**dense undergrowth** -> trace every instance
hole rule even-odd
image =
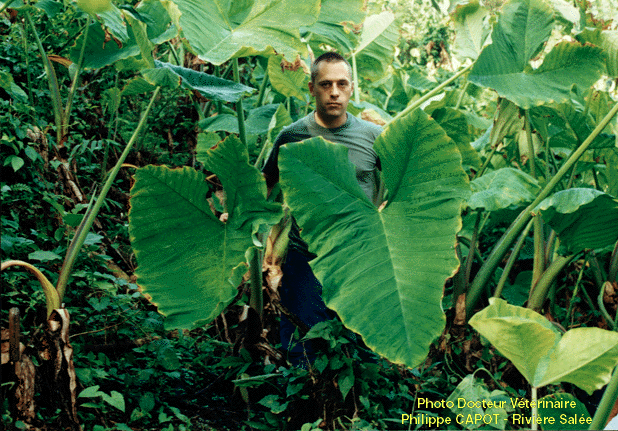
[[[401,424],[404,415],[451,419],[453,429],[496,429],[488,425],[458,422],[473,410],[445,408],[439,404],[467,385],[467,396],[531,399],[530,385],[514,365],[461,319],[453,281],[446,282],[443,304],[448,322],[442,336],[432,344],[427,359],[415,369],[392,363],[367,350],[353,333],[336,320],[316,326],[307,335],[320,340],[318,357],[309,369],[291,367],[281,355],[278,334],[279,311],[269,290],[264,288],[264,333],[256,333],[249,305],[249,282],[241,283],[235,303],[211,323],[193,330],[167,330],[156,306],[139,289],[134,275],[137,265],[128,234],[129,193],[134,168],[152,164],[203,169],[198,157],[199,123],[211,113],[224,114],[234,110],[187,89],[163,89],[145,127],[112,186],[75,265],[63,303],[71,317],[70,342],[74,349],[78,419],[85,430],[102,430],[379,429],[437,428],[431,424]],[[84,70],[77,88],[65,141],[57,142],[50,89],[32,32],[21,15],[7,8],[1,15],[0,71],[5,84],[0,91],[2,258],[32,262],[55,285],[65,254],[90,202],[131,137],[150,96],[139,91],[122,94],[136,74],[128,65]],[[419,75],[428,69],[440,79],[449,75],[448,48],[453,35],[445,24],[435,19],[425,35],[399,41],[398,69],[417,79],[406,86],[395,79],[381,87],[367,85],[366,97],[393,116],[434,84]],[[556,280],[545,315],[564,330],[581,326],[611,329],[591,292],[596,292],[600,268],[608,266],[611,250],[604,249],[594,259],[589,252],[577,255]],[[27,273],[10,269],[2,271],[2,328],[9,327],[9,309],[19,308],[21,340],[36,367],[44,365],[37,348],[44,330],[46,300],[38,282]],[[72,7],[36,12],[35,24],[47,52],[59,56],[54,61],[59,87],[69,89],[73,70],[61,60],[69,57],[75,39],[89,22],[85,15]],[[34,426],[49,431],[70,426],[56,398],[62,396],[43,373],[36,381]],[[448,93],[442,102],[433,101],[436,118],[441,105],[459,105],[463,98],[475,100],[469,130],[476,139],[483,134],[498,103],[473,84],[465,84],[465,91]],[[527,299],[533,270],[534,242],[529,234],[502,295],[513,305],[523,305]],[[479,242],[479,263],[486,259],[492,247],[518,214],[507,208],[487,215]],[[15,413],[15,380],[2,380],[3,425],[8,429],[29,428]],[[249,57],[240,62],[241,81],[256,88],[264,84],[265,57]],[[562,392],[574,394],[594,415],[601,393],[590,396],[567,382],[539,388],[538,397]],[[157,46],[156,59],[180,58],[186,68],[200,62],[176,40]],[[265,97],[271,105],[284,103],[291,117],[297,119],[309,109],[308,103],[273,90]],[[256,162],[270,131],[248,137],[250,162]],[[509,429],[526,428],[511,419],[516,415],[530,416],[530,408],[517,406],[507,411],[511,420],[502,425]],[[220,67],[201,63],[197,68],[226,78],[234,73],[228,63]],[[583,169],[575,179],[582,184],[598,183],[597,172]],[[468,210],[462,237],[473,231],[474,211]],[[500,153],[501,163],[519,160],[512,147]],[[211,195],[221,192],[221,184],[207,171]],[[259,94],[244,98],[245,107],[260,108]],[[606,305],[615,314],[616,295],[608,295]],[[218,217],[222,211],[215,199],[213,210]],[[12,89],[7,74],[22,91]],[[2,376],[13,372],[5,363]],[[471,266],[471,280],[479,267]],[[6,346],[3,328],[3,364]]]

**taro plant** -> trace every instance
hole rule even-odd
[[[615,365],[618,361],[618,333],[596,328],[575,328],[562,333],[553,323],[532,310],[507,304],[503,299],[492,298],[488,307],[474,315],[469,323],[516,366],[532,387],[532,401],[537,401],[537,391],[540,387],[561,382],[571,382],[590,394],[595,390],[601,388],[609,382]],[[543,423],[543,418],[539,416],[537,407],[533,405],[531,419],[525,422],[533,429],[538,429],[538,425]]]
[[[598,77],[605,66],[602,49],[590,46],[582,46],[576,43],[560,43],[544,58],[543,67],[533,69],[529,64],[532,58],[538,55],[548,38],[554,26],[553,14],[547,5],[537,0],[529,1],[512,1],[505,6],[492,35],[492,44],[482,49],[485,32],[481,36],[471,35],[476,48],[473,52],[480,53],[478,60],[448,80],[421,99],[411,104],[388,125],[383,136],[392,136],[392,142],[384,143],[382,137],[376,145],[382,152],[385,179],[388,190],[389,202],[385,208],[376,213],[380,222],[376,221],[371,227],[376,228],[381,226],[386,242],[385,252],[388,257],[382,264],[386,265],[390,258],[394,273],[383,280],[372,271],[356,276],[351,263],[349,272],[345,272],[346,265],[338,271],[333,270],[340,266],[337,262],[337,241],[323,238],[318,231],[331,224],[327,222],[318,223],[311,220],[321,220],[321,217],[334,217],[330,212],[322,211],[317,216],[308,206],[322,204],[327,198],[312,200],[317,194],[302,193],[304,186],[299,184],[292,171],[296,166],[290,165],[288,174],[282,174],[282,185],[286,193],[286,202],[301,222],[304,234],[311,240],[312,246],[324,253],[324,257],[313,262],[315,270],[325,287],[324,292],[327,304],[337,310],[346,324],[360,333],[368,344],[391,359],[415,366],[426,351],[428,345],[442,330],[444,318],[440,308],[441,290],[444,282],[457,268],[457,261],[452,254],[450,260],[446,256],[446,251],[441,256],[438,247],[433,260],[428,256],[423,257],[428,260],[425,265],[430,270],[418,274],[418,286],[427,286],[427,290],[422,293],[431,299],[424,309],[427,325],[424,335],[411,334],[410,323],[405,316],[413,316],[420,307],[414,303],[416,296],[402,293],[415,289],[404,280],[410,275],[401,268],[410,266],[411,274],[416,274],[413,263],[405,264],[398,259],[407,260],[413,256],[408,248],[399,251],[392,229],[413,235],[414,232],[404,220],[412,221],[414,212],[409,207],[410,217],[392,215],[393,220],[397,219],[402,225],[390,225],[391,221],[386,216],[400,204],[397,198],[406,198],[419,204],[419,224],[436,217],[430,213],[423,213],[428,202],[439,202],[450,209],[442,214],[450,222],[439,225],[446,231],[436,231],[436,242],[440,238],[446,243],[448,223],[457,226],[461,201],[467,194],[464,179],[459,185],[445,188],[437,187],[436,192],[445,193],[439,198],[427,194],[416,198],[406,187],[412,187],[404,181],[434,181],[429,172],[434,172],[441,162],[447,164],[450,170],[438,173],[437,178],[457,177],[462,172],[455,168],[457,157],[446,155],[460,153],[466,155],[467,165],[479,167],[479,158],[470,147],[469,142],[461,142],[456,138],[457,147],[450,147],[452,142],[447,135],[439,136],[441,129],[434,123],[414,112],[416,108],[466,72],[470,70],[469,80],[479,85],[495,88],[502,97],[514,99],[503,103],[491,141],[494,149],[512,129],[517,129],[519,110],[529,110],[536,104],[556,101],[569,102],[571,82],[582,88],[588,88]],[[264,44],[261,36],[266,32],[275,32],[272,47],[278,46],[282,52],[295,54],[299,45],[282,43],[280,37],[283,30],[279,28],[265,30],[259,26],[264,25],[262,19],[269,16],[284,4],[277,2],[267,7],[260,3],[254,5],[247,15],[238,15],[239,11],[232,9],[222,12],[225,16],[238,18],[232,24],[225,24],[219,20],[222,15],[212,14],[213,28],[223,29],[214,40],[219,40],[219,46],[227,46],[220,52],[213,52],[213,40],[203,37],[205,30],[198,28],[189,18],[189,6],[179,1],[180,16],[178,23],[185,36],[195,51],[201,58],[214,64],[219,64],[226,60],[254,54],[268,55],[273,52],[268,44]],[[531,218],[533,209],[546,197],[550,195],[556,185],[573,166],[580,156],[605,128],[615,113],[615,106],[599,123],[596,128],[550,179],[547,165],[539,186],[529,186],[537,180],[528,178],[527,193],[523,201],[532,202],[507,232],[504,239],[497,245],[479,274],[475,277],[467,294],[468,314],[470,316],[490,275],[494,272],[496,266],[511,244]],[[210,319],[232,300],[234,290],[224,281],[233,274],[231,269],[244,262],[240,253],[233,263],[226,262],[227,271],[220,277],[210,279],[220,286],[208,294],[211,298],[206,301],[214,307],[212,313],[210,306],[198,313],[194,313],[196,306],[183,310],[172,305],[181,293],[191,288],[187,285],[179,284],[182,271],[173,269],[175,288],[178,293],[162,302],[157,299],[157,295],[169,288],[170,283],[163,284],[155,283],[154,275],[159,269],[155,271],[156,259],[147,265],[150,269],[141,272],[141,277],[151,282],[143,284],[147,292],[150,288],[163,312],[178,317],[171,317],[170,322],[174,324],[177,319],[184,325],[203,319],[205,315]],[[384,308],[375,303],[375,311],[368,313],[364,308],[362,313],[359,308],[374,304],[362,292],[359,284],[386,283],[393,283],[390,287],[375,293],[379,299],[393,298],[393,305],[385,308],[390,310],[397,309],[399,318],[392,320],[400,323],[397,332],[405,337],[396,346],[386,347],[386,340],[373,320],[375,316],[384,313]],[[142,221],[140,212],[134,204],[135,218],[131,217],[131,230],[140,234],[132,234],[137,252],[142,255],[142,260],[149,259],[145,254],[147,249],[152,254],[158,247],[169,242],[163,240],[149,244],[141,241],[148,237],[140,232],[147,227],[143,223],[153,223],[152,230],[159,222],[153,215],[151,221]],[[528,160],[535,160],[529,163],[532,178],[540,176],[532,168],[536,163],[535,152],[530,150],[533,143],[530,116],[524,113],[522,126],[525,131],[523,135],[524,151],[528,151]],[[411,147],[423,152],[424,146],[415,141],[419,137],[410,132],[417,125],[420,129],[419,136],[423,133],[429,133],[430,138],[423,137],[428,146],[434,145],[445,151],[434,151],[435,157],[428,157],[425,164],[419,160],[419,155],[408,152]],[[149,196],[145,190],[153,180],[148,180],[138,173],[138,180],[134,188],[135,202],[143,201],[144,208],[155,208],[154,200],[156,195]],[[282,165],[303,157],[314,158],[320,144],[314,142],[306,145],[290,146],[290,154],[294,154],[287,163],[285,154],[282,159]],[[241,46],[235,42],[241,33],[250,29],[257,35],[255,45]],[[453,112],[445,111],[438,115],[448,133],[455,134],[458,130],[451,126],[454,122]],[[522,92],[513,90],[512,83],[505,79],[506,74],[513,74],[520,84],[531,88],[525,97],[520,96]],[[181,172],[169,173],[160,169],[154,176],[164,178],[168,188],[182,179],[171,180],[172,176],[181,175]],[[208,168],[216,173],[218,169],[215,162],[219,149],[215,149],[205,158]],[[333,177],[326,181],[336,185],[335,189],[351,186],[347,183],[347,179]],[[316,37],[316,41],[334,40],[334,33],[329,33],[330,40],[317,31],[312,37]],[[395,155],[393,148],[411,156],[403,161],[393,161],[401,155]],[[344,196],[358,198],[353,191],[347,190],[338,194],[342,202]],[[227,210],[240,214],[233,206],[241,204],[235,200],[227,203]],[[586,63],[572,62],[571,59],[580,55],[585,56],[590,60]],[[405,133],[411,133],[414,137],[404,150],[402,142],[406,142]],[[539,17],[533,20],[523,21],[514,18],[521,15]],[[238,132],[242,136],[242,119],[239,114],[242,109],[236,109],[239,123]],[[327,146],[328,151],[340,159],[345,159],[337,151]],[[505,176],[507,171],[497,171],[487,178]],[[487,208],[488,204],[484,202],[473,203],[476,209]],[[537,242],[540,251],[540,225],[536,222]],[[200,211],[205,218],[212,219],[211,214],[203,207]],[[502,49],[505,45],[523,47],[515,51]],[[204,10],[190,11],[199,15],[206,12],[210,6],[205,4]],[[416,178],[406,176],[415,168],[418,173]],[[226,290],[224,302],[219,295],[220,289]],[[537,270],[538,277],[543,274],[544,266],[539,266]],[[412,347],[421,337],[423,340],[417,349]],[[368,227],[361,224],[359,232],[365,232]],[[353,51],[354,44],[348,42],[349,50]],[[196,174],[182,173],[188,178],[192,177]],[[508,57],[502,58],[504,52],[509,52]],[[297,13],[302,15],[307,10],[303,9]],[[259,11],[265,11],[263,15],[255,15]],[[394,249],[404,257],[397,257]],[[542,129],[542,125],[537,121],[537,128]],[[243,155],[242,162],[243,167],[246,162]],[[338,237],[346,233],[336,232]],[[482,181],[483,177],[479,175],[478,181]],[[151,198],[152,204],[145,203]],[[412,239],[408,239],[407,243],[413,243]],[[202,240],[196,240],[195,244],[199,244]],[[489,155],[486,164],[492,159]],[[498,187],[498,193],[504,189]],[[308,150],[315,145],[316,149]],[[499,207],[493,206],[490,211]],[[540,115],[531,117],[538,119]],[[509,182],[503,177],[504,183]],[[215,116],[212,121],[218,121]],[[554,158],[547,156],[547,160]],[[360,205],[357,201],[353,205]],[[225,57],[221,52],[226,52]],[[435,269],[430,263],[435,264]],[[448,183],[449,179],[443,179]],[[365,234],[355,233],[361,236]]]
[[[381,160],[388,203],[378,210],[365,198],[355,180],[344,149],[316,138],[281,150],[281,180],[286,201],[299,223],[311,247],[318,256],[311,264],[317,277],[323,282],[323,295],[327,306],[337,311],[345,325],[362,335],[368,346],[391,361],[416,366],[427,354],[429,345],[442,331],[445,319],[441,306],[443,284],[459,267],[454,251],[455,234],[460,228],[462,203],[469,195],[469,186],[457,147],[437,124],[420,111],[391,122],[373,145]]]
[[[555,19],[551,8],[542,1],[510,1],[504,7],[491,36],[492,42],[481,51],[468,77],[470,82],[493,89],[510,102],[502,103],[497,122],[505,135],[515,127],[521,127],[519,135],[522,144],[519,150],[528,166],[531,177],[541,179],[544,186],[527,208],[523,211],[493,250],[472,282],[466,296],[466,312],[471,316],[481,294],[500,261],[516,238],[532,217],[532,210],[545,198],[549,196],[586,150],[599,143],[599,137],[618,110],[617,104],[602,119],[598,118],[597,127],[586,136],[584,141],[575,142],[575,148],[566,161],[552,173],[554,159],[549,137],[546,132],[548,124],[542,122],[543,117],[536,116],[537,133],[532,129],[534,106],[555,103],[569,103],[572,97],[571,88],[588,89],[607,68],[601,48],[572,42],[559,42],[544,57],[541,65],[535,68],[531,66],[531,60],[540,54],[554,27]],[[532,283],[536,285],[546,269],[547,261],[551,261],[540,217],[534,217],[535,256]],[[539,161],[536,157],[535,140],[537,136],[546,137],[545,160],[542,172],[536,170]],[[498,143],[493,142],[494,152]],[[521,17],[535,17],[527,20]],[[513,50],[513,46],[522,48]]]
[[[327,304],[339,312],[345,324],[361,334],[372,348],[396,362],[415,365],[426,355],[431,342],[442,330],[445,319],[440,303],[444,280],[452,275],[458,264],[454,253],[455,235],[461,223],[459,213],[469,188],[457,147],[436,123],[418,111],[392,122],[376,145],[380,150],[390,202],[381,211],[369,204],[349,176],[351,171],[344,151],[317,140],[298,146],[300,164],[283,170],[281,182],[287,204],[302,224],[311,217],[317,224],[314,228],[302,227],[315,248],[324,248],[325,260],[317,259],[314,268],[324,284]],[[246,151],[241,149],[237,139],[229,137],[202,156],[206,168],[218,176],[226,192],[225,210],[228,214],[227,222],[217,221],[206,201],[207,189],[200,174],[188,168],[181,171],[150,167],[138,170],[131,200],[130,231],[139,266],[137,273],[140,284],[167,317],[167,325],[185,327],[212,319],[234,300],[241,273],[246,269],[245,254],[260,223],[273,224],[280,218],[280,208],[266,202],[264,184],[258,172],[249,165]],[[181,14],[178,23],[184,35],[200,58],[215,64],[242,56],[257,54],[266,55],[272,52],[261,36],[265,32],[274,36],[268,43],[293,57],[300,47],[279,36],[292,31],[285,22],[274,28],[263,29],[265,19],[284,6],[301,9],[299,17],[306,12],[305,6],[294,6],[285,2],[257,3],[231,26],[222,22],[217,14],[207,15],[214,27],[223,29],[215,39],[201,37],[207,28],[195,26],[188,16],[201,16],[210,10],[209,3],[197,11],[178,1]],[[364,256],[348,256],[340,250],[335,254],[337,242],[350,236],[359,236],[355,244],[372,236],[368,224],[344,229],[350,220],[342,221],[320,235],[318,228],[331,223],[320,218],[339,219],[336,199],[326,212],[318,210],[330,199],[324,193],[311,198],[302,194],[307,187],[299,185],[293,171],[298,169],[302,178],[320,176],[302,162],[304,157],[323,158],[322,150],[333,157],[328,167],[342,166],[341,177],[326,179],[323,192],[337,190],[381,230],[380,237],[364,246],[363,250],[378,249],[379,273],[367,271],[355,280],[354,272],[364,263]],[[234,41],[249,29],[256,35],[254,44],[242,48]],[[385,324],[373,320],[385,307],[379,303],[388,299],[388,309],[396,309]],[[423,331],[414,331],[410,316],[421,314]],[[430,239],[437,245],[434,252],[424,254],[421,242]],[[444,221],[428,225],[424,237],[419,224],[435,218]],[[377,297],[365,292],[367,283],[375,283]],[[328,276],[335,267],[349,268],[348,272],[333,274],[333,281]],[[405,264],[411,253],[419,259],[418,266]],[[294,163],[295,157],[282,156],[281,164]],[[406,246],[418,240],[417,251],[406,251]],[[410,230],[409,222],[418,219],[419,229]],[[171,230],[181,238],[181,248],[175,245],[178,239],[168,234]],[[238,10],[231,9],[221,13],[240,17]],[[395,239],[400,230],[408,231],[404,240]],[[251,295],[261,296],[261,281]],[[321,238],[326,232],[334,236],[328,242]],[[396,342],[388,341],[393,332],[399,335]],[[190,262],[191,271],[176,262]],[[417,198],[412,191],[416,190],[425,190]],[[368,305],[372,312],[358,312]],[[411,141],[405,136],[415,129]],[[229,171],[228,164],[236,167],[237,171]],[[184,230],[188,223],[196,230]],[[216,51],[211,47],[219,39]],[[260,263],[251,265],[260,271]],[[417,292],[416,281],[422,286]]]
[[[160,88],[156,87],[152,93],[149,104],[142,114],[140,121],[113,168],[109,173],[96,200],[93,197],[81,222],[77,228],[69,246],[55,287],[40,270],[30,263],[18,260],[5,260],[1,266],[2,272],[10,267],[18,266],[34,274],[44,291],[47,311],[44,341],[37,346],[43,358],[59,358],[47,365],[52,386],[61,393],[60,401],[71,429],[80,429],[76,412],[76,393],[77,381],[72,358],[72,348],[69,342],[69,315],[63,304],[63,301],[73,266],[80,251],[115,179],[128,155],[144,128],[149,114],[158,96]],[[77,64],[66,105],[62,106],[59,87],[54,70],[47,55],[44,50],[30,15],[31,5],[17,8],[23,13],[33,32],[44,63],[49,82],[56,127],[56,147],[61,148],[69,135],[68,126],[70,111],[87,45],[91,18],[88,18],[77,56]],[[26,355],[17,354],[10,357],[15,366],[15,374],[19,383],[18,415],[29,422],[35,418],[34,393],[35,367],[31,359]],[[12,310],[10,314],[11,334],[18,334],[11,341],[11,349],[20,353],[19,332],[19,315]],[[149,45],[144,44],[141,54],[147,57]],[[109,13],[121,14],[118,9],[110,6]]]
[[[141,120],[133,135],[106,181],[96,200],[93,199],[69,246],[55,287],[41,271],[30,263],[18,260],[7,260],[2,262],[1,267],[2,271],[14,266],[21,267],[30,272],[37,278],[45,294],[47,313],[46,345],[41,346],[42,356],[47,357],[55,357],[59,354],[60,361],[55,363],[53,372],[55,385],[63,394],[63,406],[72,429],[81,429],[77,419],[76,406],[76,388],[77,382],[72,357],[72,350],[68,337],[70,320],[69,315],[62,302],[65,294],[67,285],[73,266],[97,215],[119,171],[131,148],[145,125],[147,116],[153,105],[159,92],[158,87],[153,94],[149,104],[142,116]],[[29,420],[34,419],[34,395],[27,388],[32,387],[35,373],[33,363],[26,355],[18,355],[12,359],[15,363],[15,372],[23,388],[24,395],[20,402],[20,414],[25,419]],[[19,320],[11,325],[13,332],[19,334]],[[20,351],[19,336],[13,349]],[[18,313],[14,319],[18,319]],[[66,364],[63,368],[63,360]]]

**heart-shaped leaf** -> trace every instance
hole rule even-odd
[[[204,163],[207,169],[217,174],[225,189],[228,220],[225,224],[214,216],[206,198],[209,191],[204,174],[188,167],[173,170],[162,166],[149,166],[137,170],[131,194],[131,209],[129,216],[131,242],[138,261],[137,275],[139,284],[166,317],[166,326],[176,328],[190,328],[195,323],[212,321],[235,297],[242,275],[246,272],[245,253],[253,244],[252,235],[261,223],[275,224],[281,216],[281,205],[267,202],[265,181],[260,173],[248,163],[247,149],[236,136],[231,136],[208,151]]]
[[[519,106],[526,109],[543,103],[562,102],[568,100],[571,88],[574,84],[583,89],[590,87],[600,76],[605,67],[602,49],[591,46],[582,46],[578,43],[562,42],[558,44],[546,55],[541,66],[535,69],[531,66],[530,61],[539,54],[544,44],[549,38],[554,25],[553,13],[550,7],[541,0],[512,0],[503,7],[503,11],[491,35],[492,43],[484,48],[469,75],[469,80],[475,84],[494,89],[501,96],[507,98]]]
[[[327,306],[337,311],[344,324],[361,335],[368,346],[391,361],[415,366],[425,358],[431,343],[443,330],[445,319],[441,304],[444,283],[459,266],[454,252],[455,235],[461,226],[460,212],[462,203],[469,193],[469,187],[457,148],[440,127],[423,112],[418,110],[390,124],[376,140],[374,147],[381,160],[388,196],[388,204],[381,212],[371,203],[358,184],[354,167],[348,160],[346,147],[317,138],[282,146],[279,161],[282,188],[287,202],[302,229],[301,234],[318,257],[310,263],[316,275],[323,285],[323,295]]]
[[[493,171],[482,176],[474,179],[471,183],[473,193],[468,201],[468,206],[473,209],[483,209],[487,211],[494,211],[508,208],[514,205],[520,206],[528,202],[533,201],[536,195],[540,190],[538,182],[531,176],[519,170],[508,167]]]
[[[179,24],[186,39],[201,59],[219,66],[231,58],[258,55],[270,55],[276,52],[284,55],[289,61],[293,61],[298,54],[305,56],[307,47],[300,40],[299,27],[309,25],[317,20],[319,12],[319,1],[315,0],[300,1],[292,0],[256,0],[250,3],[215,0],[206,0],[199,2],[188,0],[174,0],[180,12]]]
[[[543,218],[557,233],[562,245],[570,255],[588,248],[601,248],[612,245],[618,240],[618,200],[612,196],[594,189],[580,188],[574,188],[558,192],[542,201],[535,210],[540,212]]]
[[[510,305],[501,299],[490,298],[490,305],[473,316],[468,323],[491,342],[505,357],[511,361],[533,387],[538,387],[565,382],[573,383],[590,394],[608,383],[613,369],[618,361],[618,333],[597,328],[576,328],[568,331],[562,335],[554,325],[544,317],[529,309]]]

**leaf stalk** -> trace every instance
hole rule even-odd
[[[408,114],[413,111],[420,106],[425,102],[439,93],[446,87],[461,76],[470,70],[475,63],[472,63],[436,87],[431,90],[426,94],[408,106],[393,118],[389,123],[391,123],[400,118]]]
[[[246,131],[245,126],[245,122],[242,97],[236,103],[237,118],[238,120],[239,132],[239,136],[242,143],[247,147]],[[233,75],[235,83],[240,83],[239,66],[237,57],[232,60],[233,68]]]
[[[562,178],[573,166],[594,140],[605,128],[611,120],[618,112],[618,102],[613,107],[597,126],[583,143],[573,152],[569,158],[539,193],[536,198],[527,208],[523,210],[503,235],[493,249],[478,273],[473,282],[466,297],[466,316],[472,316],[475,307],[485,286],[498,265],[519,233],[528,222],[533,215],[532,212],[541,201],[547,197]]]
[[[144,127],[149,113],[160,90],[158,86],[154,91],[149,103],[141,118],[139,123],[126,147],[108,177],[91,211],[87,212],[82,225],[73,239],[71,243],[61,269],[56,289],[61,303],[65,293],[68,280],[72,267],[91,227],[121,167],[138,137],[141,131]]]
[[[606,425],[613,406],[618,398],[618,365],[614,369],[612,377],[606,388],[592,421],[589,430],[596,430],[603,429]]]
[[[54,309],[60,308],[61,302],[57,291],[52,284],[39,269],[26,262],[18,260],[9,260],[2,263],[0,268],[3,272],[6,268],[13,266],[20,266],[35,275],[41,285],[46,298],[47,319],[50,316]]]

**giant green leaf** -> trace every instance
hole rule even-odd
[[[471,168],[477,171],[481,168],[482,162],[478,153],[471,145],[471,140],[472,134],[465,114],[458,110],[453,108],[448,107],[435,109],[430,115],[437,121],[451,139],[455,142],[462,157],[462,165],[467,171]]]
[[[110,27],[120,37],[110,38],[99,22],[91,24],[87,35],[86,48],[83,60],[83,67],[89,69],[97,69],[140,54],[140,44],[145,47],[151,44],[157,45],[173,38],[177,35],[177,29],[171,22],[170,17],[160,1],[148,0],[142,2],[136,7],[135,12],[139,16],[139,20],[126,11],[121,11],[114,7],[111,11],[104,13],[104,23]],[[81,48],[84,41],[84,33],[82,33],[71,50],[71,60],[76,63],[80,56]],[[121,13],[125,13],[132,17],[131,21],[136,24],[135,28],[126,24]]]
[[[247,134],[256,135],[261,135],[266,134],[269,130],[269,125],[279,106],[278,104],[269,104],[251,110],[245,123]],[[206,131],[214,132],[215,131],[226,131],[230,133],[239,133],[238,122],[237,116],[230,114],[220,114],[206,118],[198,123],[199,127]]]
[[[389,124],[373,145],[381,160],[385,185],[388,191],[388,203],[381,211],[374,207],[356,181],[354,166],[348,162],[347,148],[316,137],[301,143],[287,144],[280,149],[280,173],[285,199],[302,229],[301,234],[318,257],[310,263],[316,275],[323,285],[323,296],[327,306],[337,311],[344,324],[361,335],[368,346],[394,362],[415,366],[426,356],[431,343],[443,330],[445,319],[441,304],[444,283],[459,267],[454,253],[455,235],[461,227],[460,212],[463,200],[469,192],[467,177],[461,166],[461,158],[455,145],[438,125],[423,112],[419,110]]]
[[[293,70],[283,67],[282,60],[282,56],[276,55],[278,56],[271,56],[268,61],[268,76],[273,88],[286,97],[294,96],[304,102],[308,93],[307,83],[308,81],[308,76],[304,71],[300,64],[297,69]]]
[[[517,169],[508,167],[496,170],[474,179],[471,183],[473,193],[468,201],[468,206],[473,209],[483,209],[487,211],[494,211],[508,208],[512,206],[520,206],[529,202],[533,201],[540,189],[538,181],[529,175]]]
[[[304,57],[306,52],[306,47],[300,40],[299,27],[315,22],[319,12],[319,1],[315,0],[302,1],[290,0],[256,0],[252,2],[235,2],[223,0],[174,0],[180,12],[179,24],[185,37],[197,55],[203,60],[216,65],[222,64],[231,58],[255,55],[266,55],[276,52],[284,55],[292,62],[299,53]]]
[[[117,41],[123,44],[127,43],[130,39],[126,23],[122,11],[112,3],[110,1],[110,6],[108,10],[96,13],[96,17]]]
[[[339,24],[346,22],[360,24],[364,20],[366,12],[365,9],[366,0],[322,0],[320,12],[318,20],[320,22]]]
[[[565,247],[567,254],[573,254],[587,248],[602,248],[614,244],[618,239],[618,200],[612,196],[594,189],[580,188],[574,188],[558,192],[542,201],[535,210],[540,212],[543,218],[556,232],[561,242],[561,246]]]
[[[137,275],[138,283],[166,317],[167,327],[187,328],[199,322],[209,322],[233,300],[242,276],[246,272],[245,253],[253,244],[252,236],[260,223],[275,224],[280,217],[280,205],[266,202],[266,186],[261,174],[248,163],[247,149],[234,135],[210,149],[204,163],[207,169],[217,174],[226,192],[226,208],[230,216],[225,224],[213,215],[206,198],[209,189],[204,174],[187,167],[180,169],[171,169],[161,166],[149,166],[137,170],[131,194],[131,208],[129,216],[131,242],[138,261]]]
[[[485,23],[485,19],[489,12],[479,4],[478,0],[474,0],[463,5],[458,5],[452,16],[455,28],[455,42],[453,48],[453,53],[461,58],[466,58],[477,59],[484,44],[489,34],[489,29]]]
[[[320,13],[317,22],[311,25],[306,25],[300,28],[301,36],[308,41],[316,57],[324,51],[323,45],[328,45],[334,48],[342,54],[347,54],[353,49],[357,41],[357,36],[343,24],[350,22],[360,24],[365,19],[364,0],[323,0],[321,3]]]
[[[375,80],[383,76],[394,59],[395,51],[399,38],[399,33],[394,14],[388,11],[367,17],[364,22],[359,44],[355,49],[353,53],[356,58],[358,73],[363,76],[370,79]]]
[[[49,18],[53,18],[60,13],[63,9],[63,3],[58,1],[50,0],[38,0],[33,6],[44,11]]]
[[[469,75],[469,80],[475,84],[494,89],[499,95],[507,98],[523,109],[546,103],[567,101],[571,88],[574,84],[583,89],[590,87],[600,76],[604,68],[604,60],[601,49],[591,46],[582,46],[578,43],[562,42],[556,45],[545,57],[541,66],[535,69],[531,66],[530,61],[539,54],[545,42],[549,39],[553,26],[553,18],[552,9],[541,0],[512,0],[504,6],[502,14],[491,35],[492,43],[483,49]]]
[[[510,305],[501,299],[490,298],[490,305],[472,317],[469,323],[508,359],[509,359],[533,387],[540,387],[561,382],[573,383],[590,394],[608,383],[613,369],[618,361],[618,333],[596,328],[576,328],[568,331],[562,335],[554,325],[544,317],[529,309]]]
[[[231,133],[239,133],[238,121],[238,117],[232,114],[219,114],[208,117],[198,122],[198,126],[205,131],[209,132],[224,131]]]
[[[598,46],[604,50],[606,54],[606,62],[607,72],[610,77],[618,78],[618,30],[606,30],[586,28],[578,37],[581,41],[592,43]]]
[[[216,101],[231,102],[236,102],[245,96],[255,92],[255,89],[241,84],[214,76],[208,74],[168,63],[155,60],[156,69],[146,69],[141,71],[148,82],[170,88],[176,88],[180,86],[188,89],[195,90],[208,99]]]

